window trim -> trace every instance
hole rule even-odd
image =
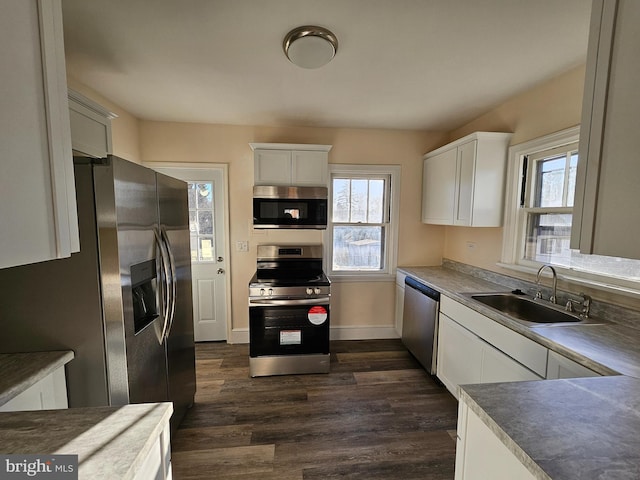
[[[520,259],[519,256],[521,244],[523,223],[521,219],[524,215],[519,212],[520,201],[522,193],[522,169],[525,156],[578,142],[580,134],[580,125],[570,128],[509,147],[504,217],[503,240],[501,260],[497,265],[502,268],[535,275],[542,263]],[[637,282],[581,271],[554,265],[559,278],[579,285],[635,298],[640,298],[640,289]]]
[[[345,282],[394,281],[397,264],[397,254],[400,207],[400,189],[401,167],[397,165],[342,164],[329,164],[328,192],[329,196],[328,222],[323,241],[325,249],[324,256],[324,270],[330,277],[332,281]],[[351,271],[332,271],[333,245],[333,228],[332,211],[333,193],[332,189],[334,176],[341,175],[366,176],[387,175],[390,179],[389,216],[388,229],[384,254],[384,264],[385,268],[381,271],[372,272],[368,271],[357,272]]]

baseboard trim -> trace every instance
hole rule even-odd
[[[330,333],[331,340],[360,340],[383,339],[400,338],[394,326],[340,326],[338,327],[332,327]]]

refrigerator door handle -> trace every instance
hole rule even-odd
[[[162,307],[163,323],[161,337],[161,341],[164,341],[166,337],[169,322],[170,304],[170,287],[169,282],[170,272],[167,255],[165,250],[165,246],[157,229],[154,227],[154,234],[158,251],[159,251],[160,257],[159,256],[161,270],[162,290],[161,298],[162,302],[161,309]]]
[[[171,297],[168,320],[168,326],[165,334],[167,339],[172,328],[175,315],[177,288],[177,279],[175,263],[175,258],[173,254],[171,245],[165,228],[161,226],[161,236],[164,242],[168,256],[169,262],[169,270],[171,275],[170,279],[171,291],[170,289]]]

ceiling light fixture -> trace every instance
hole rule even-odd
[[[338,45],[337,37],[330,31],[325,28],[317,26],[301,26],[290,31],[285,37],[283,43],[283,49],[288,59],[293,63],[303,68],[312,69],[318,68],[326,64],[333,59],[337,51]]]

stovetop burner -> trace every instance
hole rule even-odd
[[[259,245],[258,250],[257,269],[249,283],[250,297],[266,296],[270,297],[285,296],[290,297],[299,296],[307,298],[311,295],[329,295],[330,281],[322,270],[322,245],[288,246],[284,247]]]

